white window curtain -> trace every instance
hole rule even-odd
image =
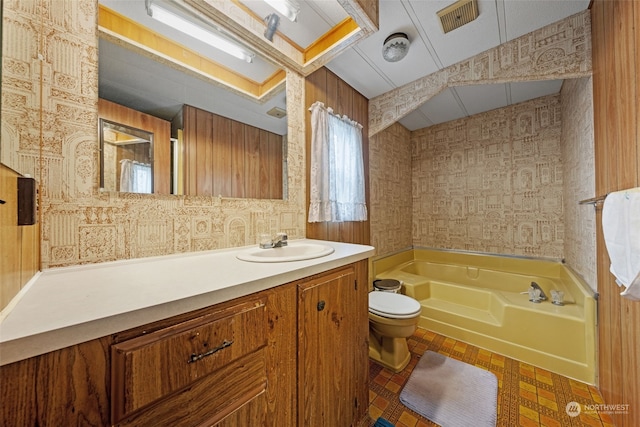
[[[362,126],[356,122],[351,120],[345,116],[341,117],[333,113],[332,109],[326,108],[322,102],[316,102],[310,108],[311,114],[312,134],[311,157],[309,222],[322,222],[367,221],[367,213],[365,192],[364,169],[362,147]]]
[[[152,193],[152,174],[151,165],[126,159],[120,161],[121,165],[120,184],[120,192],[146,193]]]

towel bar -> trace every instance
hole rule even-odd
[[[589,204],[597,205],[599,203],[603,203],[608,194],[605,194],[605,195],[592,198],[588,199],[582,200],[578,202],[580,205]]]

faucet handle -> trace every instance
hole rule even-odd
[[[281,246],[286,246],[288,242],[288,236],[286,233],[282,232],[278,232],[276,236],[276,240],[279,241]]]
[[[268,234],[264,234],[264,233],[259,235],[259,247],[263,249],[267,249],[272,247],[273,245],[273,241],[270,235]]]

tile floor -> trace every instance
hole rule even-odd
[[[419,328],[408,340],[409,348],[412,354],[411,362],[402,372],[395,374],[370,360],[370,401],[369,412],[372,426],[378,417],[382,417],[399,427],[420,427],[437,425],[405,407],[399,400],[400,393],[421,355],[428,350],[434,351],[493,372],[497,376],[499,385],[498,396],[498,416],[497,425],[501,427],[530,426],[560,427],[565,426],[593,426],[612,427],[613,423],[610,416],[602,413],[590,414],[581,413],[578,417],[571,417],[564,411],[568,402],[575,401],[586,405],[604,403],[596,387],[579,382],[531,365]]]

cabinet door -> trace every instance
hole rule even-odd
[[[336,427],[355,425],[366,410],[368,365],[366,356],[367,336],[362,336],[367,332],[368,322],[366,300],[366,288],[363,283],[358,284],[356,264],[299,284],[299,359],[298,363],[299,393],[299,409],[298,413],[300,426],[332,426]]]

